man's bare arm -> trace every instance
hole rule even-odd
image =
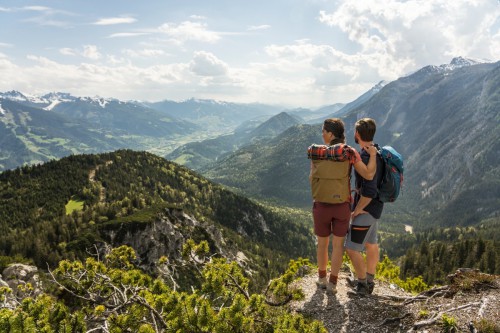
[[[364,150],[368,152],[370,154],[370,158],[367,166],[362,161],[358,161],[358,162],[354,164],[354,167],[359,174],[365,179],[369,181],[372,180],[376,173],[376,160],[377,148],[374,146],[367,146],[369,147],[364,147]]]

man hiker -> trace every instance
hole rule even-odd
[[[379,251],[377,235],[378,221],[381,216],[384,205],[378,198],[378,185],[382,178],[384,167],[382,159],[378,156],[377,160],[376,173],[372,180],[368,180],[364,178],[357,172],[355,172],[355,193],[351,223],[345,245],[347,253],[350,258],[354,268],[357,280],[354,286],[356,293],[361,295],[372,294],[374,287],[374,278],[377,264],[379,260]],[[378,150],[378,145],[374,144],[373,141],[376,130],[376,124],[374,120],[369,118],[364,118],[357,121],[355,125],[355,141],[361,148],[369,146],[375,146]],[[361,149],[360,155],[363,162],[367,165],[370,155],[363,149]],[[366,252],[366,262],[361,253],[364,249]]]

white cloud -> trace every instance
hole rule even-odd
[[[84,45],[82,49],[68,48],[67,47],[59,49],[59,53],[64,55],[71,56],[75,56],[79,55],[86,58],[94,60],[99,60],[102,56],[98,49],[96,45]]]
[[[490,53],[493,54],[500,54],[500,31],[495,35],[494,36],[493,41],[490,46]]]
[[[155,57],[160,56],[165,54],[166,53],[162,50],[156,49],[147,49],[139,50],[125,49],[127,50],[123,50],[123,53],[131,57]]]
[[[23,10],[34,11],[45,12],[49,12],[53,10],[49,7],[41,6],[26,6],[22,8],[24,9]]]
[[[113,65],[113,66],[117,66],[126,64],[130,64],[130,60],[126,58],[113,55],[106,55],[106,59],[107,63]]]
[[[206,18],[205,16],[195,15],[191,15],[190,18],[192,19],[201,20],[205,20]]]
[[[190,64],[190,70],[197,75],[202,76],[218,76],[225,75],[228,70],[228,65],[216,57],[216,56],[208,52],[200,51],[195,53],[192,61]]]
[[[87,58],[94,60],[101,58],[101,54],[99,52],[96,45],[85,45],[84,48],[82,55]]]
[[[231,86],[221,90],[226,83],[227,79],[220,76],[198,76],[203,74],[218,75],[223,73],[224,64],[214,56],[202,53],[195,55],[192,62],[155,65],[144,67],[135,66],[125,59],[115,59],[114,64],[108,59],[110,65],[83,63],[76,65],[69,65],[58,63],[47,58],[31,55],[27,57],[33,64],[20,67],[13,63],[7,58],[0,57],[0,92],[14,89],[42,95],[48,91],[66,91],[78,96],[93,96],[97,94],[106,97],[112,97],[122,99],[160,100],[168,97],[174,99],[186,99],[194,96],[210,98],[211,94],[220,94],[220,98],[225,96],[225,91],[232,90]],[[208,59],[208,67],[200,68],[203,64],[202,58]],[[193,69],[201,71],[200,73],[193,73]]]
[[[124,24],[128,24],[133,23],[137,21],[135,18],[131,17],[115,17],[111,18],[103,18],[91,24],[98,25],[109,25]]]
[[[59,51],[60,53],[64,55],[75,56],[76,54],[76,53],[73,49],[69,48],[61,48]]]
[[[253,31],[264,30],[270,29],[272,27],[269,25],[259,25],[257,26],[250,26],[246,29],[249,31]]]
[[[424,1],[418,0],[399,1],[395,0],[365,1],[345,0],[334,12],[328,13],[321,11],[319,15],[319,21],[333,27],[339,28],[342,32],[346,33],[349,39],[361,46],[361,51],[356,55],[367,58],[367,62],[374,66],[386,66],[379,71],[384,76],[401,75],[408,67],[442,63],[456,56],[476,57],[480,54],[488,54],[493,59],[499,56],[492,53],[489,49],[496,41],[492,40],[491,30],[500,15],[500,6],[495,1],[447,0]]]
[[[133,37],[142,36],[150,34],[151,33],[143,32],[127,32],[125,33],[115,33],[108,36],[108,38],[118,38],[129,37]]]
[[[72,12],[64,10],[43,6],[26,6],[24,7],[11,9],[14,11],[30,11],[39,12],[43,15],[49,16],[50,15],[59,15],[72,16],[76,16],[76,14]]]
[[[219,34],[216,32],[208,30],[206,24],[198,22],[185,21],[179,24],[171,23],[166,23],[161,26],[157,29],[171,38],[177,43],[183,43],[189,40],[201,41],[204,42],[213,43],[219,40],[220,38]]]
[[[74,14],[70,12],[62,10],[54,9],[49,7],[43,6],[27,6],[20,8],[16,8],[11,11],[20,11],[37,12],[39,16],[24,19],[23,22],[35,23],[35,24],[43,26],[64,27],[70,26],[70,22],[54,18],[61,15],[68,16],[74,16]]]

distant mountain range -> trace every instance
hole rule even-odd
[[[385,218],[400,223],[405,222],[423,225],[469,225],[500,216],[500,156],[497,152],[500,148],[500,63],[478,64],[462,59],[455,59],[447,66],[427,66],[414,73],[387,84],[377,93],[351,110],[343,117],[346,124],[348,143],[354,144],[352,129],[356,120],[363,117],[373,117],[378,125],[376,141],[383,145],[392,144],[405,158],[405,178],[402,197],[395,203],[387,205]],[[296,125],[269,142],[245,147],[219,161],[214,165],[201,171],[210,178],[254,196],[273,199],[285,203],[308,207],[311,201],[307,179],[309,169],[305,150],[310,143],[321,143],[321,126]]]
[[[240,127],[232,134],[221,136],[214,139],[205,140],[201,142],[195,142],[186,144],[178,148],[166,156],[169,159],[186,166],[194,170],[198,170],[213,163],[225,155],[233,152],[242,147],[253,144],[257,144],[273,138],[289,128],[302,122],[302,119],[292,116],[285,112],[281,112],[255,127]]]
[[[167,116],[152,109],[140,105],[134,102],[124,102],[114,99],[98,97],[75,97],[65,93],[51,93],[40,97],[28,96],[16,91],[11,91],[6,93],[0,93],[0,99],[4,99],[14,101],[22,105],[40,109],[57,114],[66,116],[75,121],[83,121],[87,124],[91,124],[93,130],[97,130],[112,135],[131,135],[161,137],[164,136],[171,136],[186,132],[192,132],[198,128],[194,124]]]
[[[0,171],[16,167],[20,165],[37,163],[77,153],[91,153],[114,150],[125,147],[140,150],[153,150],[162,145],[168,146],[174,138],[186,136],[198,129],[196,125],[183,120],[175,119],[152,109],[134,103],[102,98],[75,97],[65,93],[53,93],[38,97],[25,95],[16,91],[0,93],[0,130],[1,136],[0,163]]]
[[[94,97],[76,97],[64,92],[54,92],[40,96],[35,96],[15,91],[0,93],[0,131],[3,135],[0,153],[0,171],[17,167],[21,165],[38,163],[72,154],[85,153],[94,153],[126,148],[149,151],[161,156],[165,156],[179,148],[170,158],[196,169],[217,159],[221,154],[234,151],[246,141],[253,142],[260,137],[269,139],[272,133],[278,134],[284,129],[275,120],[265,125],[267,133],[249,133],[279,113],[282,108],[263,104],[241,104],[207,100],[190,99],[182,102],[164,101],[156,103],[148,103],[136,101],[122,101],[110,98]],[[285,122],[291,124],[304,121],[298,114],[303,114],[306,119],[326,113],[322,111],[302,109],[289,110],[290,114],[295,120]],[[199,157],[196,153],[196,148],[192,149],[193,145],[206,148]],[[194,142],[209,140],[200,145]],[[187,143],[187,147],[182,147],[182,143]]]
[[[156,104],[150,104],[133,101],[126,102],[110,98],[94,97],[76,97],[66,93],[52,93],[41,96],[34,96],[15,91],[0,93],[0,133],[2,133],[0,155],[0,171],[26,164],[38,163],[72,154],[83,153],[93,153],[126,148],[138,150],[147,150],[159,155],[164,156],[182,143],[192,139],[195,132],[198,139],[229,133],[244,122],[249,122],[257,126],[278,112],[276,107],[261,105],[248,105],[193,99],[179,103],[166,101]]]
[[[164,101],[153,103],[144,103],[149,107],[158,111],[168,116],[188,121],[199,126],[203,130],[211,130],[215,132],[223,132],[227,133],[233,130],[243,122],[249,120],[265,116],[269,117],[282,111],[284,109],[279,106],[273,106],[262,104],[242,104],[219,101],[198,99],[193,98],[182,102]]]

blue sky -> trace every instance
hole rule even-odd
[[[0,91],[18,90],[24,93],[39,95],[54,91],[69,92],[76,96],[96,96],[153,101],[168,99],[179,101],[194,97],[236,102],[260,102],[295,107],[314,107],[353,100],[381,80],[390,81],[425,66],[449,63],[454,56],[461,56],[490,61],[500,61],[500,0],[382,0],[308,1],[284,0],[224,1],[188,0],[182,1],[116,0],[53,0],[1,0],[0,5]]]

